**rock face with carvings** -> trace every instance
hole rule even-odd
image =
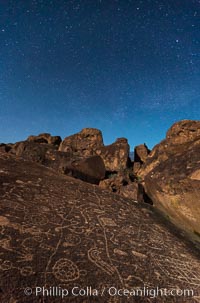
[[[175,222],[183,228],[188,230],[196,236],[200,235],[200,121],[183,120],[173,125],[166,134],[166,139],[154,147],[139,174],[144,180],[145,190],[148,196],[152,199],[155,206],[163,211]]]
[[[64,289],[68,290],[63,300],[67,302],[84,303],[96,302],[101,303],[125,303],[129,302],[146,303],[152,302],[167,303],[199,302],[200,276],[200,264],[198,244],[188,242],[183,234],[147,204],[139,204],[130,199],[124,198],[101,189],[95,185],[89,184],[61,174],[40,164],[28,161],[5,152],[0,152],[0,272],[0,302],[11,303],[58,303],[62,301],[59,290]],[[156,288],[175,289],[179,289],[179,295],[167,296],[156,295]],[[191,289],[190,297],[180,296],[180,290]],[[113,295],[114,290],[125,289],[125,294],[121,296]],[[144,295],[144,287],[152,290],[152,296]],[[54,291],[57,295],[47,295],[53,292],[53,287],[57,287]],[[82,295],[78,294],[80,289],[85,289],[85,295],[81,291]],[[143,290],[143,294],[137,294],[138,289]],[[47,290],[42,295],[42,286]],[[87,295],[87,287],[91,289]],[[127,298],[127,292],[132,294]]]

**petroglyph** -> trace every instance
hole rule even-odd
[[[113,219],[109,218],[108,218],[103,217],[99,218],[100,223],[104,226],[113,226],[111,227],[117,226],[117,225]]]
[[[111,265],[107,263],[101,258],[101,254],[97,249],[93,248],[88,251],[88,257],[90,261],[94,263],[98,267],[104,271],[109,275],[112,275],[115,271],[115,270]]]
[[[146,286],[156,288],[157,286],[167,288],[193,289],[196,297],[188,299],[188,303],[198,303],[200,286],[200,267],[199,250],[190,242],[181,237],[174,227],[153,211],[152,207],[134,203],[130,200],[101,190],[97,186],[89,184],[63,176],[56,175],[54,171],[33,163],[17,161],[11,158],[4,159],[0,157],[0,178],[6,185],[0,187],[0,196],[2,197],[0,205],[0,279],[1,283],[0,302],[37,303],[37,298],[31,297],[32,301],[28,301],[23,292],[25,286],[33,287],[46,285],[53,286],[73,287],[75,285],[82,287],[87,285],[95,288],[99,288],[115,286],[119,288],[125,287],[130,288]],[[67,302],[80,303],[103,302],[116,303],[137,303],[156,302],[146,298],[124,298],[114,297],[82,298],[68,298]],[[156,303],[185,303],[183,297],[169,298],[157,297]],[[60,298],[45,298],[42,303],[60,303]]]
[[[70,260],[69,260],[65,258],[58,260],[53,267],[53,273],[55,277],[59,280],[63,282],[68,282],[73,281],[79,279],[80,273],[78,268],[77,265]]]
[[[142,258],[147,258],[147,255],[143,254],[139,252],[135,251],[132,250],[132,254],[137,257]]]

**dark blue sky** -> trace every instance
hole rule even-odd
[[[132,149],[134,145],[145,142],[151,147],[164,138],[167,129],[176,121],[182,119],[200,119],[200,0],[84,0],[80,1],[48,0],[0,0],[0,119],[1,125],[0,142],[13,142],[25,139],[28,135],[47,132],[64,137],[79,131],[85,127],[94,127],[102,130],[106,145],[112,142],[118,137],[127,137]]]

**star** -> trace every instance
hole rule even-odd
[[[130,0],[124,1],[116,0],[112,1],[102,0],[95,1],[85,0],[83,5],[81,0],[57,1],[32,0],[28,1],[5,1],[0,10],[1,58],[0,97],[1,122],[4,126],[5,132],[0,133],[0,142],[21,140],[32,133],[51,132],[64,137],[79,131],[85,127],[100,128],[105,135],[105,144],[110,144],[119,136],[126,136],[129,140],[131,146],[149,140],[150,147],[162,139],[167,128],[180,117],[184,118],[199,119],[199,113],[196,109],[200,94],[199,79],[200,62],[199,51],[200,34],[198,30],[199,0],[185,0],[182,6],[179,0],[168,1],[150,0]],[[146,130],[144,126],[144,122],[155,130],[149,138],[145,138]],[[182,106],[183,102],[189,106]]]

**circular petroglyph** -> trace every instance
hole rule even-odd
[[[80,276],[80,272],[76,264],[70,260],[65,258],[62,258],[57,261],[53,267],[53,273],[56,278],[61,281],[66,282],[73,281],[77,280]]]

